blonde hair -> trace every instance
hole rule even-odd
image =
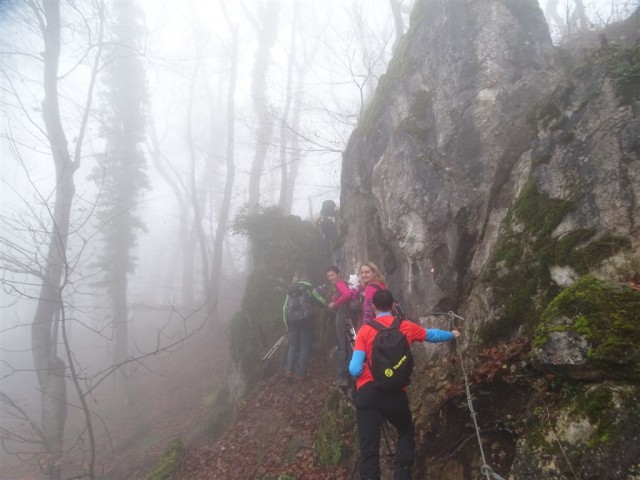
[[[364,266],[366,266],[370,268],[373,274],[371,281],[369,283],[375,282],[378,283],[384,283],[385,281],[384,275],[382,274],[380,270],[376,264],[370,261],[366,261],[361,264],[360,269]]]

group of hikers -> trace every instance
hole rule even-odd
[[[326,301],[304,273],[294,275],[283,309],[283,317],[287,330],[287,348],[285,360],[285,376],[288,381],[305,381],[313,340],[313,323],[317,306],[326,307],[335,312],[336,350],[336,385],[346,389],[355,384],[354,404],[356,408],[360,453],[359,471],[361,480],[380,480],[379,450],[381,429],[387,421],[397,430],[397,446],[394,459],[394,480],[410,480],[415,451],[414,426],[406,392],[413,367],[413,359],[410,348],[414,342],[444,342],[454,340],[461,334],[456,330],[448,331],[424,328],[407,319],[387,286],[383,275],[374,262],[366,261],[360,267],[357,285],[349,285],[336,265],[327,268],[326,277],[333,290],[330,300]]]

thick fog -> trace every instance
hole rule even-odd
[[[42,369],[54,371],[57,357],[67,366],[67,403],[80,411],[79,391],[90,392],[101,381],[120,389],[113,377],[134,375],[130,360],[170,355],[176,346],[216,324],[224,324],[239,305],[249,266],[246,239],[232,231],[235,217],[272,206],[314,221],[324,200],[340,200],[341,154],[389,61],[399,37],[409,28],[412,0],[242,1],[152,0],[22,1],[0,1],[0,194],[0,262],[2,286],[0,293],[0,436],[9,453],[0,463],[24,460],[37,472],[38,456],[46,451],[41,438],[60,434],[55,419],[42,414],[53,394],[44,388]],[[635,2],[548,0],[543,6],[554,40],[618,20],[628,14]],[[72,387],[70,361],[81,384]]]

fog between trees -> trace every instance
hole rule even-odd
[[[212,325],[224,323],[239,302],[248,271],[245,238],[232,235],[230,227],[237,215],[277,204],[283,211],[314,219],[323,199],[340,200],[340,154],[390,60],[396,40],[408,27],[412,0],[296,1],[214,1],[94,0],[83,2],[29,0],[0,2],[0,81],[2,110],[2,161],[0,231],[0,265],[2,269],[0,369],[0,433],[9,461],[19,460],[51,479],[66,478],[72,472],[96,477],[95,437],[109,428],[99,419],[94,394],[107,383],[121,409],[128,405],[127,380],[153,355],[168,355],[184,341],[209,333]],[[592,4],[555,0],[543,5],[557,37],[618,19],[632,6],[628,1]],[[67,422],[72,405],[74,422]]]

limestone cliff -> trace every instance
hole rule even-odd
[[[640,295],[620,283],[640,267],[640,79],[639,14],[603,33],[591,47],[553,47],[544,18],[536,0],[417,0],[410,25],[343,155],[341,225],[337,254],[345,270],[355,270],[363,259],[380,264],[390,285],[411,317],[443,329],[450,324],[428,312],[454,310],[466,318],[464,348],[466,360],[475,371],[473,388],[482,418],[488,460],[511,478],[639,478],[637,440],[640,430],[639,396],[637,375],[618,375],[620,369],[638,370],[640,345]],[[430,362],[420,362],[412,396],[418,419],[419,478],[463,479],[476,477],[481,461],[470,427],[453,350],[430,346],[417,354]],[[569,298],[620,296],[625,299],[607,307],[559,310],[553,302],[566,291]],[[624,343],[625,361],[616,365],[614,352],[598,357],[598,347],[602,341]],[[602,340],[606,332],[595,327],[610,318],[615,335]],[[493,352],[492,369],[482,352]],[[606,423],[626,427],[603,431]]]

